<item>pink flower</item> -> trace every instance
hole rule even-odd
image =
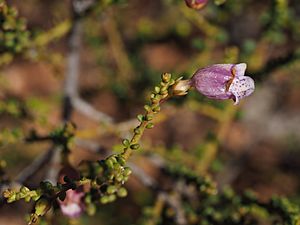
[[[187,6],[194,9],[198,10],[202,8],[207,4],[208,0],[185,0]]]
[[[191,86],[195,87],[198,91],[209,98],[222,100],[227,99],[232,99],[235,101],[235,105],[239,103],[239,100],[252,94],[255,88],[254,82],[252,78],[244,75],[247,66],[244,62],[239,64],[217,64],[201,69],[197,70],[191,79]]]
[[[59,200],[59,204],[62,212],[65,216],[67,216],[71,218],[76,218],[80,217],[83,212],[85,208],[82,198],[84,195],[84,193],[83,192],[79,192],[75,190],[71,190],[71,189],[66,192],[66,197],[63,202]]]

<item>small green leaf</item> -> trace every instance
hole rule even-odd
[[[160,107],[158,106],[156,107],[152,110],[156,113],[160,111]]]
[[[141,131],[140,127],[138,127],[134,129],[134,133],[136,134],[140,134],[141,132]]]
[[[148,129],[152,129],[154,126],[154,124],[152,123],[150,123],[146,125],[147,130]]]
[[[153,115],[148,115],[150,114],[146,115],[145,119],[148,121],[151,121],[153,119]]]
[[[144,117],[142,114],[139,114],[137,117],[137,118],[141,123],[143,121]]]
[[[138,144],[134,144],[130,146],[131,149],[136,150],[141,146]]]
[[[130,143],[128,139],[124,139],[122,142],[125,147],[129,147]]]
[[[144,108],[147,112],[151,112],[152,110],[150,106],[149,105],[145,105]]]

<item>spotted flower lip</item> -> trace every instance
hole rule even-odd
[[[185,0],[186,5],[191,8],[198,10],[202,8],[207,4],[208,0]]]
[[[228,99],[232,99],[235,101],[235,105],[239,103],[239,100],[252,94],[255,88],[254,80],[250,77],[244,75],[247,67],[246,63],[241,63],[239,64],[217,64],[201,69],[197,70],[191,79],[191,86],[195,87],[199,92],[209,98],[223,100]]]

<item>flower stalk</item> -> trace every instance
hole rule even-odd
[[[124,149],[122,154],[121,155],[125,160],[126,161],[127,161],[134,150],[138,150],[140,148],[139,141],[144,133],[145,129],[152,129],[154,126],[152,122],[151,122],[156,114],[160,111],[160,105],[169,98],[173,95],[171,91],[169,91],[170,87],[174,85],[176,82],[175,80],[171,78],[171,74],[165,72],[162,76],[162,81],[159,86],[155,87],[153,92],[151,95],[151,101],[149,105],[144,105],[145,111],[146,111],[144,115],[138,115],[137,117],[140,123],[135,129],[134,127],[134,132],[133,136],[130,141],[127,139],[123,140]]]

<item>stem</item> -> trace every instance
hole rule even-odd
[[[149,105],[145,105],[146,114],[142,115],[138,115],[138,119],[141,123],[134,129],[134,133],[130,141],[126,140],[122,141],[125,146],[123,153],[121,154],[123,158],[127,161],[131,155],[133,150],[135,150],[139,149],[139,144],[138,144],[146,128],[152,129],[153,125],[150,121],[153,120],[154,116],[160,111],[160,105],[172,96],[172,92],[168,91],[170,87],[175,84],[175,80],[171,79],[171,74],[166,73],[162,75],[162,81],[159,86],[156,86],[152,95],[151,96],[151,104]]]

